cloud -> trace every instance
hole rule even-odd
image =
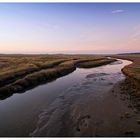
[[[140,27],[136,27],[135,29],[134,27],[134,30],[130,37],[130,41],[136,41],[140,42]]]
[[[121,9],[116,9],[118,10],[114,10],[110,13],[114,14],[117,13],[121,13],[125,11]]]

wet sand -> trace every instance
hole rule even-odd
[[[75,136],[82,137],[80,136],[93,137],[117,137],[136,136],[140,136],[140,126],[139,122],[140,116],[139,111],[138,113],[136,109],[130,107],[131,104],[128,99],[130,97],[123,95],[119,95],[119,86],[117,83],[114,88],[110,92],[106,93],[106,95],[104,98],[100,97],[100,99],[95,97],[92,93],[84,96],[79,99],[76,103],[72,105],[69,111],[64,115],[63,119],[62,119],[64,123],[64,127],[58,136]]]

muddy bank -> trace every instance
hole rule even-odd
[[[63,124],[64,128],[58,133],[58,136],[62,136],[89,137],[127,137],[140,136],[139,127],[140,129],[139,120],[139,116],[138,111],[137,113],[135,109],[129,107],[130,103],[127,99],[129,96],[125,96],[119,95],[118,94],[120,91],[120,84],[116,84],[113,89],[108,92],[106,97],[101,99],[94,98],[96,97],[91,93],[80,98],[77,103],[73,104],[69,110],[63,117]]]
[[[121,93],[123,94],[130,95],[130,99],[134,107],[138,109],[140,112],[140,82],[138,80],[128,77],[127,77],[121,85]]]
[[[122,67],[122,72],[126,75],[126,79],[125,80],[122,84],[121,86],[122,92],[121,90],[122,94],[129,94],[131,98],[131,100],[136,108],[140,110],[140,55],[138,54],[132,54],[130,55],[117,55],[113,56],[113,57],[129,60],[133,62],[132,64],[128,65],[126,65],[123,69]]]

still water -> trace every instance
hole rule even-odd
[[[71,101],[71,105],[76,99],[76,98],[80,97],[80,94],[86,94],[89,92],[99,91],[94,93],[98,94],[96,95],[102,94],[103,97],[105,93],[101,90],[105,87],[107,91],[108,90],[113,87],[113,85],[122,80],[126,77],[122,74],[121,69],[125,66],[131,64],[132,62],[126,60],[122,60],[118,59],[118,61],[107,65],[94,68],[86,69],[77,68],[74,72],[49,83],[42,85],[30,90],[23,93],[17,93],[10,97],[4,100],[0,100],[0,136],[28,136],[33,133],[35,129],[36,131],[36,126],[39,120],[40,113],[41,114],[42,114],[44,110],[49,110],[50,106],[55,102],[55,106],[60,106],[58,105],[62,102],[61,101],[60,99],[57,103],[56,101],[61,97],[67,97],[66,103],[68,103],[70,99]]]

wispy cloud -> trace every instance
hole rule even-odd
[[[138,27],[135,27],[133,32],[130,37],[130,40],[133,41],[139,41],[140,43],[140,26],[136,26]]]
[[[125,11],[121,9],[116,9],[118,10],[114,10],[110,13],[114,14],[117,13],[121,13]]]

